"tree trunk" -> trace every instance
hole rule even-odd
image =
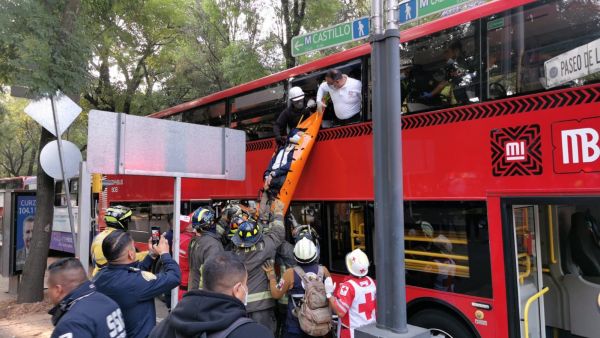
[[[26,303],[42,301],[44,297],[44,278],[46,267],[51,236],[54,206],[54,179],[48,176],[43,170],[39,162],[39,155],[38,157],[37,178],[36,209],[35,222],[32,236],[30,252],[27,256],[20,285],[18,290],[17,303]],[[68,0],[63,9],[60,21],[61,29],[61,39],[66,40],[74,29],[81,3],[80,0]],[[44,128],[42,129],[38,151],[41,151],[45,145],[54,139],[54,136]],[[51,14],[54,5],[51,1],[46,0],[45,4],[48,8]],[[53,67],[60,67],[56,63]],[[60,44],[54,48],[60,48]],[[64,93],[68,95],[74,93]]]
[[[30,251],[27,257],[20,286],[18,290],[17,303],[24,303],[43,301],[44,278],[47,262],[50,241],[53,216],[54,198],[54,179],[50,177],[43,171],[41,166],[38,161],[37,174],[36,211]],[[40,140],[39,149],[43,149],[45,145],[54,139],[53,135],[45,129],[42,129]]]

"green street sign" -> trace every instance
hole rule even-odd
[[[310,33],[298,36],[292,38],[292,56],[295,57],[306,53],[323,49],[362,39],[363,39],[369,36],[369,28],[370,24],[368,16],[353,21],[339,24]]]

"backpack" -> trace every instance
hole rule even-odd
[[[298,266],[294,266],[294,270],[302,280],[305,292],[300,307],[295,309],[294,313],[297,315],[302,331],[311,336],[323,336],[330,332],[332,316],[326,296],[325,287],[323,281],[324,274],[322,266],[319,266],[317,279],[311,278]]]

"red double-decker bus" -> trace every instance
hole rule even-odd
[[[403,118],[403,156],[407,298],[408,322],[431,329],[438,337],[597,337],[600,330],[598,295],[600,291],[600,71],[600,3],[596,1],[559,0],[539,1],[459,1],[457,6],[433,11],[430,7],[441,2],[411,0],[400,3]],[[182,213],[188,213],[200,205],[234,200],[255,201],[263,173],[275,147],[271,123],[287,105],[286,91],[292,86],[301,86],[308,97],[314,97],[326,71],[333,67],[362,82],[362,111],[349,123],[334,117],[335,107],[329,103],[318,138],[298,186],[290,210],[299,222],[312,225],[321,233],[321,262],[337,275],[345,274],[344,256],[354,248],[363,248],[372,258],[374,243],[373,167],[372,114],[399,113],[371,111],[370,45],[364,45],[159,112],[152,117],[246,130],[246,179],[240,182],[188,179],[182,181]],[[150,225],[166,225],[173,195],[171,179],[115,175],[103,196],[105,205],[122,204],[132,207],[135,213],[131,227],[140,242],[146,242]]]

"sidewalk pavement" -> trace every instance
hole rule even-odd
[[[53,325],[51,324],[50,317],[47,312],[52,305],[36,303],[36,305],[26,305],[26,307],[34,311],[20,315],[15,313],[7,319],[5,310],[9,306],[13,309],[16,305],[16,300],[17,296],[8,293],[9,287],[9,277],[0,276],[0,338],[20,338],[39,337],[43,338],[50,337],[53,330]],[[165,304],[157,299],[155,300],[157,316],[157,322],[165,318],[168,314]]]

